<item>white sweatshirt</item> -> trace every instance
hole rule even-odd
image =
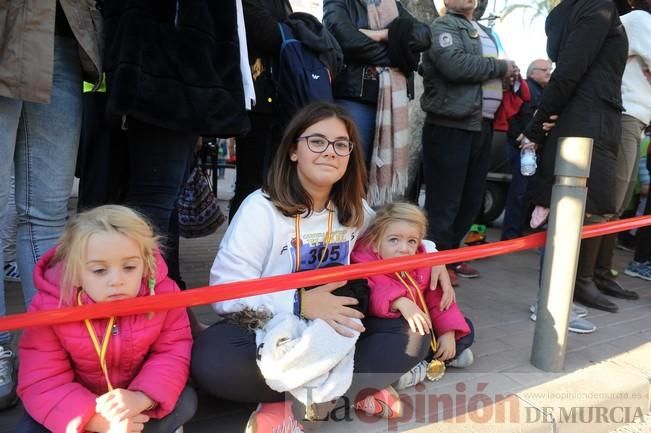
[[[643,73],[643,67],[651,68],[651,13],[640,10],[635,10],[622,16],[621,20],[627,33],[629,48],[628,58],[622,81],[622,96],[625,113],[648,125],[651,120],[651,85]]]
[[[228,228],[220,245],[210,273],[210,284],[215,285],[230,282],[292,273],[295,269],[295,218],[284,216],[261,191],[257,190],[245,199]],[[321,257],[324,239],[327,232],[329,211],[325,210],[300,219],[301,245],[301,271],[316,268]],[[328,248],[328,253],[321,264],[321,268],[331,263],[350,264],[349,257],[355,242],[374,214],[372,210],[364,200],[365,220],[362,230],[341,225],[334,211],[332,236]],[[238,312],[244,307],[256,308],[264,306],[274,315],[293,312],[293,301],[295,290],[285,291],[215,303],[212,308],[219,314]]]

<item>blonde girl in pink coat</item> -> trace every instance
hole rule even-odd
[[[167,311],[81,321],[57,325],[26,328],[19,345],[20,364],[18,382],[18,392],[27,413],[17,428],[17,432],[105,432],[116,433],[149,432],[172,433],[193,416],[196,406],[196,394],[187,386],[192,340],[186,310],[181,308]],[[102,206],[78,215],[68,224],[57,246],[45,254],[37,264],[34,275],[37,292],[28,311],[56,311],[62,306],[85,305],[177,292],[179,287],[167,276],[167,267],[160,255],[157,241],[149,224],[133,210],[120,206]]]

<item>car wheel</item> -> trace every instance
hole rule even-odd
[[[477,221],[482,224],[489,224],[496,220],[501,214],[505,207],[506,195],[506,185],[498,182],[491,182],[487,182],[483,205],[483,209]]]

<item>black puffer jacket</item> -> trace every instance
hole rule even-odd
[[[369,28],[366,2],[361,0],[324,0],[323,5],[324,14],[323,21],[326,27],[335,37],[338,41],[344,54],[344,65],[343,69],[333,84],[333,93],[336,98],[351,99],[362,99],[364,66],[388,66],[397,67],[401,66],[391,61],[388,44],[373,41],[357,30],[361,28],[365,29]],[[416,23],[420,24],[402,5],[399,1],[396,1],[400,18],[409,19]],[[421,35],[425,39],[420,45],[429,46],[429,32],[427,31]],[[413,74],[409,74],[408,88],[413,88]]]
[[[108,79],[107,112],[117,116],[127,115],[157,126],[179,131],[204,135],[225,137],[242,135],[248,130],[249,124],[244,105],[244,95],[241,72],[235,1],[189,0],[113,0],[104,2],[105,56],[105,69]]]

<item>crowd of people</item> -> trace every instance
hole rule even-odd
[[[193,167],[199,137],[236,138],[236,180],[227,227],[208,277],[211,285],[457,248],[481,210],[494,129],[507,132],[512,174],[501,239],[511,239],[544,226],[549,210],[558,138],[579,135],[594,139],[585,218],[587,225],[619,218],[631,204],[639,171],[648,178],[649,158],[639,149],[644,128],[651,123],[651,0],[563,0],[546,18],[548,59],[533,60],[523,78],[515,61],[504,59],[493,31],[476,20],[476,0],[445,0],[445,9],[433,23],[421,23],[397,0],[323,0],[323,22],[293,12],[289,0],[247,0],[171,2],[48,0],[26,8],[0,6],[6,24],[0,31],[0,164],[0,210],[2,225],[0,316],[5,315],[4,281],[20,281],[29,312],[175,293],[186,288],[180,275],[178,197]],[[0,331],[0,411],[21,400],[26,411],[17,432],[178,432],[198,407],[196,389],[224,400],[259,404],[241,430],[253,433],[313,431],[343,398],[368,416],[396,418],[404,412],[398,391],[438,377],[445,368],[462,368],[473,364],[474,325],[455,304],[458,278],[479,278],[481,272],[462,262],[219,302],[213,306],[222,320],[206,328],[188,310],[178,309],[26,329],[18,342],[10,332]],[[574,293],[576,303],[615,313],[619,308],[609,297],[639,299],[615,280],[612,267],[615,234],[582,241]],[[294,113],[277,112],[279,62],[300,69],[295,55],[316,56],[328,67],[331,101],[308,101]],[[409,131],[408,100],[414,98],[414,73],[422,75],[424,208],[404,202],[408,187]],[[637,230],[635,254],[625,274],[651,281],[651,227]],[[304,46],[326,47],[318,54],[286,52],[281,23],[289,25]],[[596,329],[582,306],[574,305],[569,330],[585,334]],[[533,177],[520,170],[521,149],[535,149],[539,166]],[[75,173],[80,177],[78,212],[68,218],[68,203]],[[320,76],[306,69],[305,91]],[[649,214],[649,200],[632,207]]]

